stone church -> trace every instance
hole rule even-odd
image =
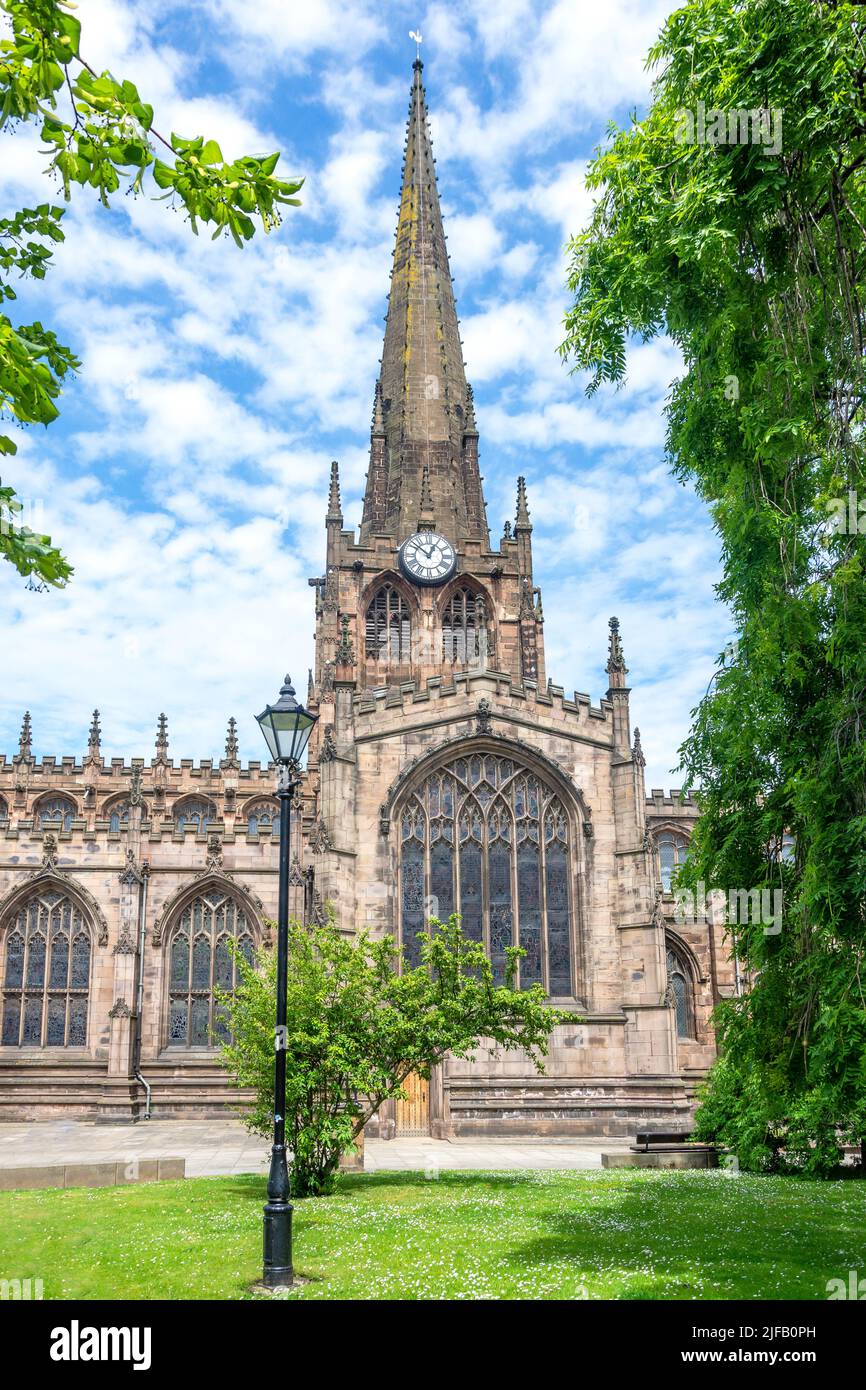
[[[515,519],[491,540],[480,471],[479,429],[465,370],[426,113],[421,61],[415,61],[381,370],[374,393],[369,466],[360,532],[344,529],[337,464],[333,464],[325,523],[325,565],[315,580],[315,664],[307,701],[317,715],[293,842],[292,911],[309,919],[331,909],[346,932],[360,925],[397,937],[412,962],[428,917],[460,911],[466,932],[486,945],[496,977],[502,979],[507,945],[521,945],[520,984],[538,983],[575,1020],[556,1029],[544,1076],[519,1054],[480,1049],[473,1061],[450,1059],[371,1122],[380,1135],[624,1134],[688,1123],[694,1088],[714,1056],[710,1010],[735,984],[719,926],[674,924],[670,877],[686,854],[697,807],[677,792],[646,794],[639,732],[631,729],[623,633],[611,617],[604,697],[565,693],[546,673],[542,596],[534,576],[530,499],[517,478]],[[278,812],[274,766],[239,762],[234,719],[219,763],[170,757],[167,719],[160,715],[152,758],[103,759],[99,716],[95,712],[85,756],[33,758],[30,716],[25,714],[17,753],[0,757],[0,1119],[205,1117],[238,1103],[217,1060],[222,1021],[212,991],[233,985],[231,939],[247,952],[269,940],[277,903]]]

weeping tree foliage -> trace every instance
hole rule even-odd
[[[212,228],[212,236],[230,235],[239,247],[254,236],[256,218],[266,233],[279,224],[283,205],[297,205],[301,180],[276,177],[279,153],[226,161],[216,140],[160,134],[154,123],[154,111],[131,82],[90,66],[82,47],[81,25],[71,0],[0,0],[0,88],[0,131],[5,139],[16,126],[33,122],[39,127],[47,166],[68,203],[74,186],[91,189],[107,209],[111,195],[121,191],[138,195],[148,187],[186,212],[193,233],[201,226]],[[66,377],[81,365],[74,353],[40,322],[15,325],[0,312],[0,416],[21,425],[50,424],[59,414],[57,402]],[[53,247],[63,241],[63,207],[47,202],[0,219],[0,304],[16,300],[13,281],[22,278],[43,279],[51,263]],[[4,485],[0,489],[0,555],[25,576],[36,575],[43,583],[63,587],[73,569],[51,540],[22,524],[23,505],[13,489]],[[13,439],[0,431],[0,457],[17,453]]]
[[[433,919],[430,934],[420,934],[421,965],[411,970],[390,937],[375,942],[365,932],[346,937],[332,920],[320,925],[289,924],[286,1048],[286,1141],[292,1152],[292,1190],[298,1197],[330,1193],[341,1155],[386,1100],[404,1096],[403,1085],[412,1072],[428,1080],[433,1066],[447,1054],[468,1058],[484,1039],[506,1050],[522,1049],[541,1073],[552,1028],[575,1017],[546,1006],[541,985],[518,991],[512,985],[520,948],[508,948],[505,984],[496,984],[483,945],[464,936],[456,914],[445,924]],[[239,983],[235,993],[220,995],[232,1041],[223,1046],[222,1059],[237,1086],[252,1089],[255,1098],[244,1119],[251,1130],[269,1138],[273,1128],[274,1030],[276,995],[276,955],[264,949],[250,963],[237,951]]]
[[[695,0],[671,15],[650,54],[655,80],[647,117],[611,134],[588,171],[598,199],[589,229],[570,243],[570,305],[562,353],[574,368],[590,371],[589,391],[625,377],[627,340],[670,334],[685,363],[667,402],[667,453],[673,472],[707,503],[720,541],[724,576],[717,590],[733,615],[737,638],[723,655],[680,753],[688,787],[699,789],[702,809],[682,883],[723,889],[782,889],[781,931],[756,921],[728,925],[746,989],[716,1011],[721,1058],[711,1074],[698,1119],[703,1133],[732,1143],[744,1166],[760,1169],[784,1161],[825,1173],[838,1161],[838,1140],[860,1141],[866,1130],[866,741],[866,481],[863,440],[866,237],[866,11],[859,5],[798,0]],[[783,863],[778,850],[786,831],[794,838],[793,859]]]

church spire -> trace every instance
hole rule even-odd
[[[339,467],[337,461],[332,461],[330,472],[329,499],[328,505],[327,520],[339,521],[342,525],[343,518],[341,504],[339,473]]]
[[[420,58],[414,64],[398,220],[379,385],[376,393],[362,542],[375,532],[404,537],[415,528],[426,466],[429,481],[428,488],[438,527],[455,542],[466,536],[488,542],[476,451],[466,447],[466,435],[474,436],[475,425],[467,383],[430,138]]]
[[[525,476],[519,476],[517,480],[517,495],[516,518],[514,531],[515,535],[522,531],[531,531],[532,527],[529,513],[526,489]]]

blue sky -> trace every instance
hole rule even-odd
[[[74,195],[54,272],[13,306],[24,322],[37,316],[77,350],[85,365],[62,399],[62,418],[48,430],[18,432],[19,454],[2,471],[75,564],[76,577],[64,593],[33,594],[6,565],[0,572],[0,748],[14,752],[23,708],[32,709],[36,756],[82,753],[93,706],[101,708],[105,756],[151,755],[157,713],[166,710],[173,757],[220,756],[228,715],[238,718],[242,756],[263,756],[254,716],[290,669],[302,690],[312,658],[313,612],[307,577],[322,572],[328,463],[340,460],[346,524],[359,522],[374,384],[381,347],[414,48],[407,31],[420,26],[432,131],[469,378],[475,389],[491,535],[513,514],[516,475],[527,475],[538,583],[543,586],[548,675],[567,689],[604,694],[607,618],[618,613],[651,785],[670,787],[677,747],[729,633],[729,620],[713,595],[719,548],[700,503],[667,475],[662,407],[679,362],[666,341],[632,348],[627,386],[589,399],[555,354],[566,304],[564,243],[585,222],[590,204],[582,173],[610,118],[622,120],[648,100],[644,55],[670,5],[626,0],[451,0],[434,4],[189,0],[184,4],[80,0],[83,54],[92,66],[134,79],[162,129],[217,138],[228,156],[281,149],[284,173],[305,175],[302,209],[289,210],[279,231],[244,248],[192,236],[181,214],[159,201],[118,197],[108,213],[85,191]],[[33,132],[0,133],[3,212],[54,195]]]

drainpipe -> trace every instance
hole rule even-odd
[[[151,1112],[151,1087],[142,1075],[140,1070],[141,1052],[143,996],[144,988],[144,954],[146,939],[146,910],[149,875],[149,866],[146,860],[142,867],[142,879],[139,892],[139,927],[138,976],[133,1053],[133,1072],[136,1079],[145,1091],[145,1108],[144,1119],[149,1120]]]

